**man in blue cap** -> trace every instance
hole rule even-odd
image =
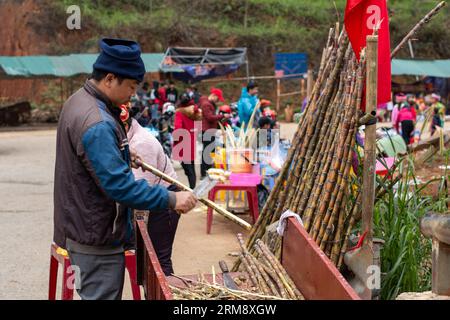
[[[153,210],[173,209],[179,213],[186,213],[195,207],[197,199],[191,192],[172,192],[161,186],[151,186],[144,180],[135,180],[130,167],[136,155],[130,152],[124,126],[120,119],[120,105],[129,101],[136,91],[138,84],[143,80],[145,69],[139,45],[133,41],[107,38],[100,41],[101,52],[94,65],[92,75],[81,88],[66,101],[61,112],[58,126],[57,135],[54,193],[54,243],[68,250],[71,263],[74,267],[77,290],[82,299],[121,299],[124,279],[125,262],[124,251],[131,248],[133,242],[132,209]]]

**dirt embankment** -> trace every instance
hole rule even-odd
[[[86,39],[85,38],[90,36],[89,32],[72,32],[65,27],[66,19],[67,15],[64,11],[48,13],[44,1],[30,0],[20,0],[18,1],[0,1],[0,19],[2,26],[0,29],[0,56],[17,56],[59,54],[63,54],[66,47],[70,49],[75,48]],[[0,80],[0,103],[15,102],[15,101],[24,100],[39,102],[49,79],[17,79],[9,80]],[[54,46],[58,43],[58,47]]]
[[[16,55],[18,56],[36,54],[42,53],[45,49],[42,42],[37,42],[38,37],[29,26],[29,22],[33,15],[37,14],[39,9],[35,1],[31,0],[21,2],[19,1],[4,1],[0,2],[0,21],[2,21],[2,26],[0,29],[0,55]],[[33,88],[36,88],[36,81],[32,80],[0,80],[0,100],[7,100],[11,101],[18,100],[22,97],[32,95]]]

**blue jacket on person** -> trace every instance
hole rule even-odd
[[[238,107],[238,113],[241,125],[245,123],[245,126],[247,126],[254,109],[256,106],[259,100],[257,96],[253,96],[249,94],[246,87],[242,88],[241,96],[238,102],[237,109]]]
[[[174,207],[176,203],[175,194],[160,185],[150,186],[145,179],[136,180],[130,167],[130,155],[127,137],[120,118],[120,109],[112,105],[111,101],[88,79],[84,86],[70,97],[63,106],[58,125],[54,188],[54,241],[57,245],[70,251],[85,254],[114,254],[121,253],[133,244],[132,209],[149,210],[160,210]]]

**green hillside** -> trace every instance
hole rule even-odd
[[[49,54],[61,54],[77,52],[98,52],[98,38],[104,36],[121,37],[135,39],[140,42],[144,52],[162,52],[169,46],[243,46],[248,48],[251,75],[273,75],[273,54],[277,52],[304,52],[308,54],[310,67],[317,67],[328,33],[329,28],[339,21],[342,28],[345,0],[279,0],[98,0],[78,0],[82,17],[81,21],[82,27],[80,31],[68,31],[64,24],[67,18],[66,8],[75,2],[71,0],[43,0],[41,13],[35,18],[33,28],[40,34],[52,35],[57,32],[58,40],[51,44]],[[415,56],[421,58],[450,58],[450,7],[446,6],[433,20],[422,29],[413,43]],[[430,10],[437,4],[438,0],[388,0],[389,5],[392,47]],[[233,98],[238,98],[240,84],[230,82],[218,84]],[[274,81],[260,81],[261,88],[268,98],[274,98]],[[298,83],[290,81],[284,90],[296,89]],[[409,57],[409,49],[400,50],[398,57]],[[243,67],[237,75],[244,75]]]
[[[317,0],[312,1],[298,0],[180,0],[171,0],[167,1],[157,0],[83,0],[78,2],[82,12],[82,25],[87,27],[92,39],[83,43],[84,50],[96,49],[96,41],[99,35],[111,35],[124,36],[140,39],[145,51],[161,51],[169,45],[202,46],[245,46],[249,48],[249,56],[251,63],[252,73],[261,74],[258,70],[272,67],[272,53],[277,52],[305,52],[309,54],[313,66],[318,63],[319,55],[326,39],[328,28],[338,21],[343,21],[345,0]],[[440,58],[450,58],[450,13],[448,5],[434,20],[421,31],[414,43],[416,57]],[[418,0],[389,0],[389,7],[391,18],[391,29],[392,45],[396,44],[422,16],[435,5],[438,1]],[[49,10],[48,15],[65,14],[64,8],[73,3],[72,0],[48,1],[56,10]],[[399,56],[409,56],[408,50],[403,50]]]

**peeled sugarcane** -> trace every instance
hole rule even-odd
[[[253,124],[255,116],[258,111],[260,107],[260,101],[258,101],[254,109],[253,110],[252,114],[249,120],[249,122],[247,128],[253,128]]]
[[[238,224],[248,230],[251,230],[251,225],[242,219],[234,215],[225,209],[219,206],[210,200],[208,199],[200,198],[198,200],[207,206],[211,208],[228,219]],[[175,179],[165,174],[159,170],[144,162],[140,160],[135,160],[135,164],[145,170],[149,171],[155,175],[168,182],[175,185],[183,190],[193,192],[193,190],[187,186]]]

